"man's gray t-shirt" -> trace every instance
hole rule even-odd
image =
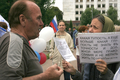
[[[22,80],[22,78],[32,76],[39,74],[43,72],[43,70],[40,64],[36,54],[35,53],[31,48],[29,45],[28,41],[23,37],[19,35],[15,34],[11,32],[7,33],[0,38],[0,80]]]

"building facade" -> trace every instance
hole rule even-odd
[[[74,19],[75,17],[75,0],[63,0],[63,20],[68,21],[72,20],[72,21],[76,19]]]
[[[67,21],[72,20],[72,21],[76,21],[80,20],[81,15],[83,11],[85,11],[86,8],[90,8],[93,7],[98,10],[101,12],[99,13],[105,14],[106,14],[106,13],[110,6],[115,7],[113,8],[117,9],[118,15],[118,19],[120,19],[120,0],[63,0],[63,20]]]

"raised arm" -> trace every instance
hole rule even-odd
[[[63,70],[55,64],[55,65],[52,66],[48,68],[45,72],[34,76],[24,78],[21,80],[59,80],[60,77],[63,72]]]
[[[63,67],[65,71],[70,73],[73,80],[82,80],[82,74],[73,67],[72,64],[71,64],[68,62],[63,60],[62,63]]]
[[[107,64],[104,60],[100,59],[98,59],[95,64],[98,71],[99,69],[100,73],[99,78],[101,78],[101,80],[113,80],[113,76],[114,76],[113,72],[109,69],[108,70]]]

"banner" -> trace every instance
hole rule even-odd
[[[102,59],[107,63],[119,62],[120,60],[120,32],[110,32],[108,33],[78,33],[78,45],[79,43],[78,47],[79,45],[80,62],[83,63],[95,63],[97,59]]]
[[[53,40],[54,38],[55,45],[62,56],[65,60],[69,62],[72,61],[76,60],[76,59],[72,53],[68,45],[67,44],[66,40],[63,38],[62,39],[56,38],[54,36]]]

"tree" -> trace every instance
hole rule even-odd
[[[116,20],[115,23],[116,25],[120,25],[120,20]]]
[[[8,16],[9,10],[11,6],[16,0],[0,0],[0,14],[7,20],[8,20]]]
[[[66,27],[66,31],[68,31],[68,29],[70,26],[70,24],[65,21],[64,20]]]
[[[39,7],[40,7],[42,15],[42,19],[44,23],[44,24],[48,24],[48,20],[49,16],[47,16],[51,14],[47,14],[47,11],[52,7],[49,5],[56,3],[54,1],[56,0],[53,0],[51,3],[51,0],[34,0]]]
[[[45,24],[49,24],[53,18],[54,16],[55,15],[56,15],[58,20],[62,19],[62,11],[61,11],[56,7],[52,7],[51,5],[55,3],[55,0],[34,0],[36,4],[40,7],[42,14],[42,19],[44,23]],[[0,0],[0,14],[7,20],[8,20],[8,16],[9,10],[12,5],[15,1],[18,1],[16,0]]]
[[[49,24],[52,20],[55,15],[56,15],[57,19],[57,21],[62,20],[62,11],[60,11],[58,7],[54,7],[52,6],[51,8],[46,11],[46,14],[47,18],[45,19],[47,24]]]
[[[90,24],[93,17],[94,16],[98,15],[99,13],[100,12],[96,9],[92,8],[86,8],[86,10],[82,13],[80,23],[82,24],[80,25],[85,25]]]
[[[12,5],[15,1],[18,1],[16,0],[0,0],[0,14],[7,20],[8,20],[8,16],[9,10]],[[50,5],[55,3],[55,0],[52,0],[52,3],[51,0],[34,0],[36,3],[41,9],[43,17],[43,23],[47,17],[46,14],[46,10],[50,8]]]
[[[61,20],[62,18],[62,11],[60,11],[58,7],[56,7],[50,6],[55,3],[55,0],[35,0],[35,1],[41,9],[43,19],[42,17],[42,19],[44,23],[45,24],[49,24],[52,20],[55,15],[56,15],[57,19],[57,20]]]
[[[117,10],[111,6],[107,11],[107,15],[114,23],[115,24],[119,24],[119,21],[117,19],[118,17]]]

